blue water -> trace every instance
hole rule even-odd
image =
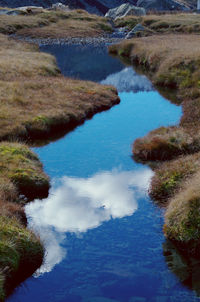
[[[200,301],[197,295],[198,290],[186,281],[191,277],[187,264],[165,240],[162,232],[163,220],[163,210],[159,209],[149,198],[147,194],[148,185],[153,172],[147,167],[133,161],[131,152],[132,144],[135,139],[160,126],[175,125],[179,121],[181,114],[181,108],[171,104],[155,91],[149,81],[143,76],[139,75],[130,67],[126,67],[116,59],[109,56],[105,47],[84,46],[60,46],[43,46],[43,50],[55,54],[57,58],[59,66],[64,74],[114,85],[118,88],[121,103],[108,111],[98,114],[60,140],[35,149],[44,165],[45,170],[51,178],[52,187],[48,198],[42,201],[37,200],[26,206],[26,212],[29,218],[29,226],[39,233],[46,248],[46,255],[44,263],[34,276],[24,282],[7,301],[12,302],[47,302],[149,302]],[[83,64],[77,63],[81,51],[80,59]]]

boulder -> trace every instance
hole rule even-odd
[[[35,6],[24,6],[22,7],[18,7],[14,10],[12,11],[17,11],[23,13],[39,13],[44,11],[44,8],[43,7]]]
[[[19,9],[0,9],[0,15],[10,15],[15,16],[19,15],[26,14],[26,12],[22,11]]]
[[[141,7],[137,7],[128,3],[125,3],[118,7],[111,9],[106,13],[105,17],[107,17],[113,19],[122,18],[126,16],[131,15],[141,16],[146,15],[146,13],[145,9]]]
[[[139,32],[143,32],[145,29],[141,24],[137,24],[126,36],[125,39],[130,39],[137,35]]]
[[[138,0],[137,2],[137,6],[145,8],[145,10],[151,10],[164,11],[177,10],[184,11],[189,10],[189,6],[186,5],[177,1],[173,0]]]

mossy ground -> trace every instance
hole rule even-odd
[[[175,97],[176,103],[181,103],[183,108],[183,114],[179,125],[175,127],[162,127],[151,132],[144,137],[138,139],[134,142],[133,149],[134,157],[140,160],[155,162],[155,175],[152,179],[150,190],[150,195],[159,203],[165,203],[167,208],[166,213],[164,231],[167,237],[174,241],[184,252],[191,253],[200,256],[199,250],[200,244],[200,188],[199,183],[200,177],[199,170],[200,164],[199,160],[200,142],[200,87],[199,83],[200,75],[200,36],[192,34],[174,34],[158,35],[153,36],[137,38],[110,47],[110,51],[115,54],[128,58],[132,64],[142,66],[143,70],[152,80],[158,88],[168,87],[172,89]],[[190,18],[186,15],[185,23],[190,22],[192,27],[198,27],[191,22]],[[147,16],[146,20],[155,25],[157,21],[152,21],[152,16]],[[173,19],[176,17],[179,23],[181,16],[174,15]],[[166,19],[163,16],[163,23]]]
[[[44,251],[39,239],[29,230],[28,231],[24,225],[26,224],[26,219],[23,208],[23,203],[25,202],[25,198],[22,199],[22,194],[27,198],[47,197],[49,186],[49,180],[42,170],[42,165],[36,155],[25,145],[18,143],[1,142],[0,145],[0,281],[0,300],[3,300],[5,296],[12,288],[15,285],[26,276],[34,272],[34,271],[42,262]]]
[[[4,301],[5,297],[13,287],[15,284],[15,286],[26,277],[33,272],[42,263],[44,252],[42,245],[37,237],[29,230],[24,227],[16,218],[12,218],[5,216],[0,215],[0,301]]]

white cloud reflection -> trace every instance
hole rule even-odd
[[[148,91],[152,91],[153,89],[152,83],[143,75],[140,75],[135,72],[131,67],[127,67],[121,71],[113,74],[109,75],[105,80],[101,81],[101,84],[112,85],[116,87],[119,93],[120,92],[129,92]]]
[[[40,269],[40,273],[51,271],[54,266],[62,261],[66,254],[66,249],[62,247],[62,243],[66,237],[66,232],[72,232],[76,233],[85,232],[89,229],[95,228],[112,218],[120,218],[131,215],[137,210],[137,198],[142,196],[146,193],[152,173],[151,169],[145,169],[138,172],[114,170],[110,172],[101,172],[89,178],[74,178],[66,176],[59,180],[59,186],[52,188],[48,198],[44,200],[36,200],[26,206],[26,213],[29,218],[29,226],[38,232],[41,238],[44,242],[47,253],[45,262]]]

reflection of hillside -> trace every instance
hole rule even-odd
[[[171,242],[167,240],[163,244],[163,253],[165,257],[166,262],[170,271],[176,275],[183,285],[196,292],[197,295],[200,296],[200,260],[199,260],[192,258],[187,258],[182,255]]]
[[[89,178],[80,178],[64,177],[59,180],[59,184],[51,190],[49,197],[43,201],[38,200],[26,206],[26,213],[30,218],[32,226],[40,235],[45,245],[47,254],[45,263],[39,271],[44,272],[51,271],[54,266],[62,261],[66,254],[66,250],[62,246],[64,240],[67,232],[76,233],[86,232],[87,230],[95,228],[99,226],[105,221],[112,219],[119,218],[132,215],[137,209],[137,198],[145,195],[152,173],[150,169],[146,169],[138,172],[128,171],[119,171],[115,170],[96,174]]]
[[[102,84],[112,85],[116,87],[119,92],[132,92],[145,91],[149,91],[153,90],[153,88],[151,82],[143,75],[139,75],[130,67],[128,67],[120,71],[112,74],[108,76],[105,80],[101,81]]]

